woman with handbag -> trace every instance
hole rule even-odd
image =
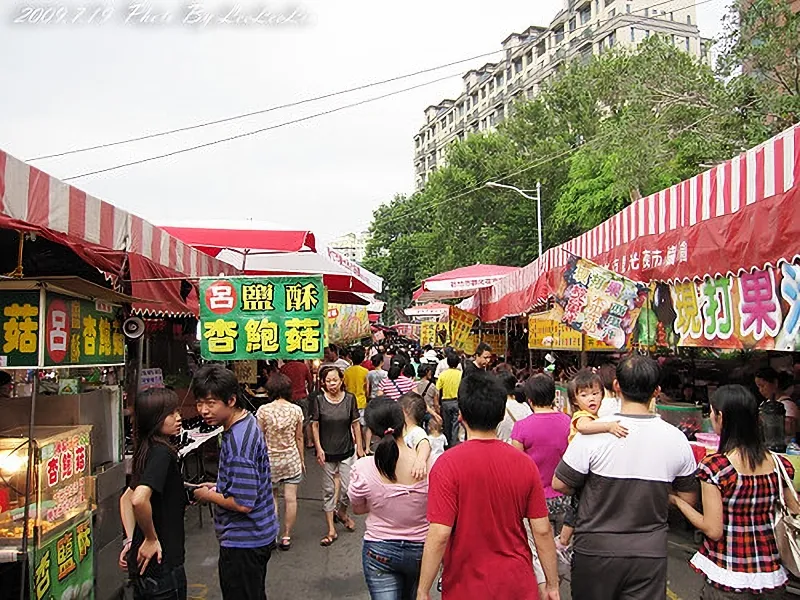
[[[702,488],[702,513],[676,496],[670,496],[670,500],[705,537],[703,545],[690,561],[691,566],[706,578],[701,595],[701,600],[714,600],[754,598],[775,599],[784,597],[784,589],[788,576],[783,563],[794,564],[790,556],[782,556],[778,536],[787,530],[776,528],[776,517],[800,512],[796,494],[791,481],[795,472],[789,460],[768,452],[760,435],[757,401],[750,391],[738,384],[720,387],[711,399],[711,418],[714,429],[720,436],[719,452],[705,457],[699,465],[698,474]]]

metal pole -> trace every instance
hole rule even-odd
[[[38,385],[39,372],[38,368],[34,370],[31,395],[31,403],[28,428],[28,461],[26,471],[26,480],[25,503],[23,514],[23,533],[21,549],[22,559],[22,566],[20,578],[20,600],[24,599],[28,576],[34,571],[33,561],[28,555],[28,531],[31,525],[30,520],[30,506],[33,499],[32,495],[35,473],[35,446],[33,437],[35,424],[35,414]]]
[[[543,252],[542,247],[543,247],[542,236],[542,225],[541,202],[541,186],[538,180],[536,185],[537,199],[537,217],[538,239],[538,256],[541,257]]]

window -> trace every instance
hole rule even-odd
[[[612,31],[607,38],[607,44],[608,48],[612,48],[615,46],[616,42],[616,31]]]
[[[691,50],[691,41],[689,37],[686,37],[685,40],[685,46],[686,52],[690,52]]]
[[[692,23],[691,15],[687,15],[687,24],[691,25]]]
[[[494,82],[496,87],[498,88],[502,87],[504,80],[504,73],[502,72],[495,76],[495,80]]]
[[[630,35],[631,42],[635,42],[636,40],[636,29],[632,27],[631,26]]]
[[[540,57],[544,55],[546,51],[545,43],[543,42],[542,42],[537,45],[536,49],[537,57]]]
[[[569,31],[574,31],[576,28],[576,17],[573,17],[569,22]]]
[[[631,13],[631,4],[626,4],[626,13]]]
[[[674,14],[675,13],[671,12],[669,13],[670,21],[674,21]]]
[[[598,15],[600,10],[599,0],[595,0],[594,3],[595,16],[596,15]]]
[[[591,10],[590,8],[580,12],[580,21],[582,25],[587,24],[591,19]],[[573,26],[573,30],[575,29]]]
[[[559,27],[559,28],[555,30],[555,40],[556,44],[559,44],[563,42],[564,38],[564,31],[563,27]]]
[[[522,70],[523,67],[521,58],[514,61],[514,70],[515,74],[519,74]]]
[[[532,48],[526,56],[527,58],[527,62],[528,66],[532,64],[534,60],[534,52]]]
[[[512,78],[512,72],[510,68],[506,70],[506,82],[510,82]]]
[[[676,44],[676,37],[673,33],[671,36],[671,42],[673,46]]]
[[[650,31],[645,29],[644,34],[645,39],[648,39],[650,36]]]
[[[448,123],[451,124],[453,123],[454,119],[454,113],[451,112],[448,117]]]
[[[644,11],[644,15],[645,17],[649,17],[650,15],[650,10],[649,8],[645,8]]]

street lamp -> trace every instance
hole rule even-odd
[[[522,190],[513,186],[490,181],[485,184],[485,187],[500,188],[512,190],[518,193],[524,197],[531,200],[535,200],[537,204],[537,219],[538,241],[538,254],[540,258],[542,254],[542,228],[541,205],[541,185],[537,180],[536,189],[534,190]],[[531,197],[528,193],[535,191],[536,195]]]

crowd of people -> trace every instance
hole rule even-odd
[[[791,482],[794,472],[790,462],[767,451],[760,433],[756,396],[742,386],[722,386],[711,399],[711,421],[720,438],[720,449],[697,464],[686,436],[654,412],[661,374],[658,362],[641,355],[628,356],[614,366],[577,370],[567,384],[570,415],[556,406],[556,384],[550,373],[522,374],[495,358],[490,347],[482,343],[469,359],[448,348],[442,357],[428,347],[414,355],[397,349],[328,349],[318,369],[296,360],[272,367],[262,385],[270,401],[249,412],[233,372],[216,363],[201,367],[192,381],[198,414],[209,424],[223,427],[217,481],[188,488],[193,501],[213,504],[220,548],[219,577],[223,598],[230,600],[264,599],[267,564],[274,549],[290,551],[297,518],[297,491],[306,471],[306,453],[313,454],[322,471],[323,505],[326,527],[319,544],[329,548],[338,540],[337,525],[354,532],[353,515],[367,515],[361,563],[370,597],[382,600],[428,599],[435,584],[446,598],[559,599],[559,570],[571,569],[571,597],[582,600],[647,599],[666,598],[668,513],[673,505],[705,538],[690,565],[705,577],[702,599],[781,598],[787,579],[774,533],[774,514],[782,497],[792,512],[800,511]],[[120,502],[127,538],[119,563],[130,572],[137,599],[186,599],[183,542],[184,484],[170,437],[181,430],[177,396],[167,389],[140,393],[135,402],[136,442],[132,482]],[[280,516],[277,489],[283,488],[284,510]]]

